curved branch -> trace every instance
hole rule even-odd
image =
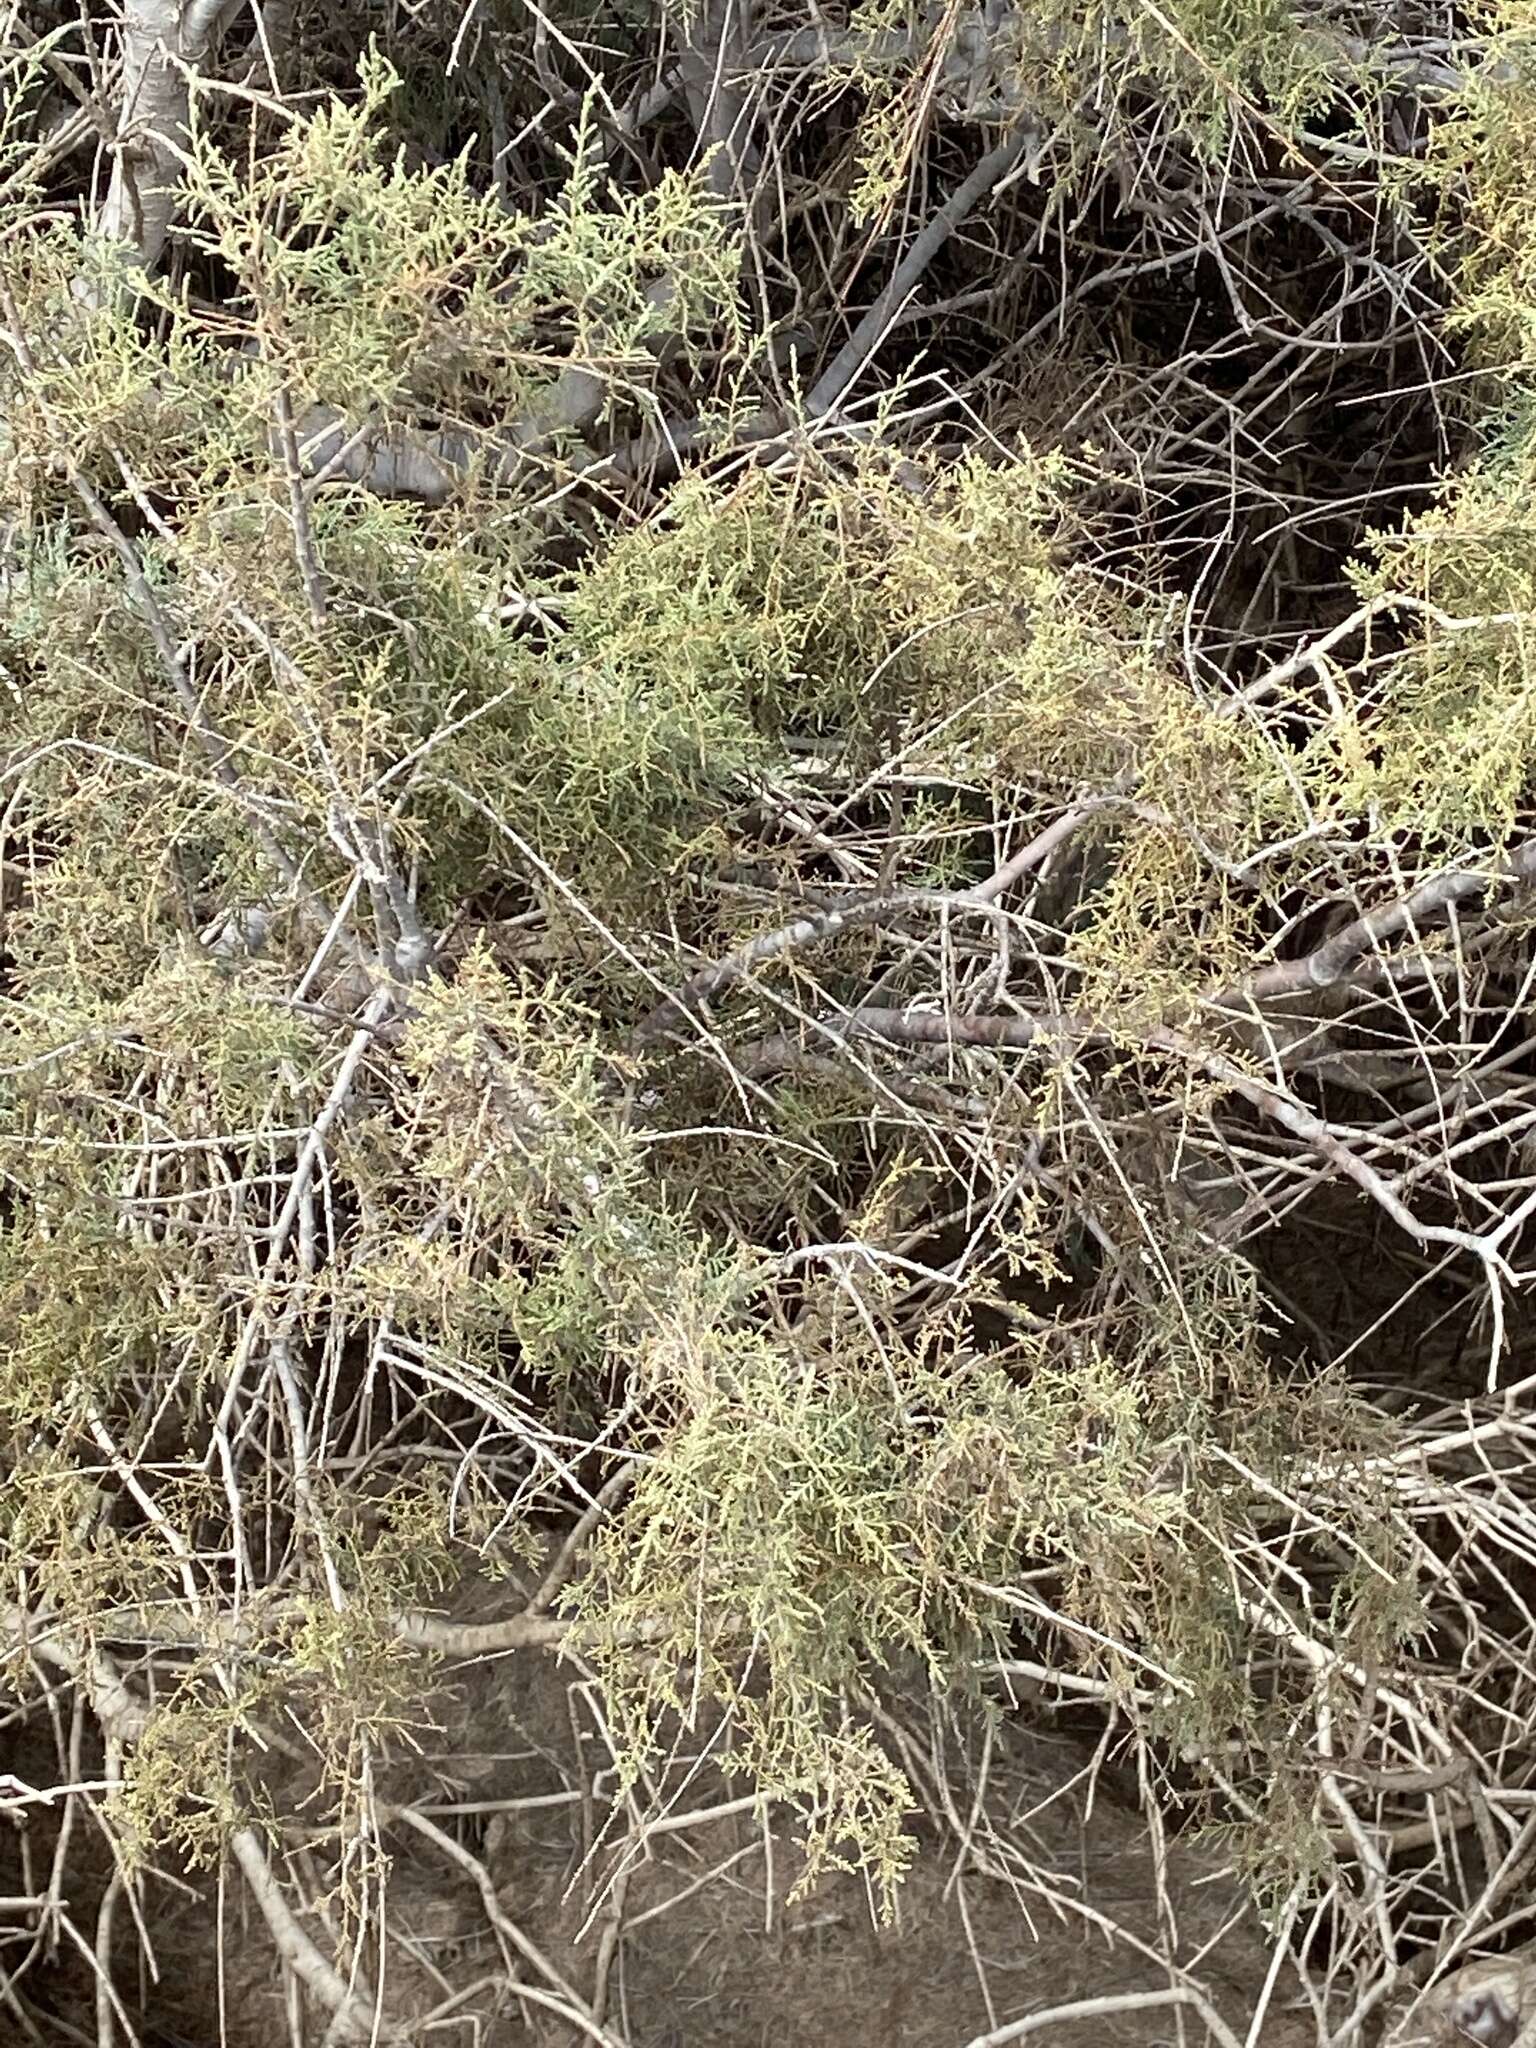
[[[332,1967],[298,1921],[273,1874],[256,1831],[248,1827],[234,1831],[229,1845],[285,1964],[333,2016],[328,2038],[347,2043],[390,2043],[407,2048],[402,2030],[378,2023],[376,2002],[370,1990],[361,1996]]]

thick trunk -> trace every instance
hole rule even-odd
[[[238,12],[244,0],[123,0],[122,78],[112,178],[96,223],[98,232],[127,246],[140,266],[152,270],[161,258],[175,213],[180,155],[187,137],[190,101],[189,72],[200,61],[217,31]]]

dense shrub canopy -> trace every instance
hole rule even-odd
[[[1360,2041],[1516,1925],[1528,1882],[1536,1747],[1531,1466],[1536,627],[1536,18],[1526,0],[1455,9],[1264,0],[961,7],[352,7],[130,0],[120,9],[0,5],[0,764],[5,837],[0,1242],[0,1517],[10,1728],[48,1751],[29,1796],[91,1806],[112,1852],[84,1947],[112,1982],[112,1913],[162,1860],[235,1870],[328,2040],[412,2040],[426,2010],[372,1890],[421,1798],[407,1782],[434,1675],[562,1654],[593,1684],[624,1825],[654,1821],[662,1764],[690,1743],[799,1838],[805,1874],[856,1869],[888,1910],[927,1827],[1057,1910],[1098,1911],[1034,1865],[981,1793],[968,1814],[909,1734],[930,1713],[990,1733],[1023,1714],[1130,1760],[1152,1825],[1214,1831],[1307,1984],[1318,2042]],[[49,1837],[54,1890],[10,1999],[60,1930],[73,1820]],[[545,2006],[612,2044],[598,1996],[551,1978]],[[1198,1965],[1169,1933],[1170,1994],[1209,2019]],[[298,1843],[333,1923],[299,1913]],[[102,2048],[130,2018],[99,1990]]]

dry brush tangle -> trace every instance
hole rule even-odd
[[[386,2042],[757,2040],[749,1923],[880,1978],[902,1949],[859,1948],[847,1902],[920,1938],[889,2008],[818,1978],[806,2038],[1357,2044],[1527,2039],[1536,1833],[1536,944],[1536,206],[1536,15],[1529,4],[1047,0],[1043,6],[580,5],[0,0],[0,1445],[4,1756],[0,2000],[22,2040]],[[1105,1973],[1051,2002],[1023,1962],[1046,1922],[1104,1941]]]

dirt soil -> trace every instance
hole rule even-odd
[[[649,1798],[636,1793],[638,1825],[618,1853],[592,1843],[610,1809],[580,1791],[612,1794],[612,1780],[574,1766],[577,1741],[607,1762],[588,1687],[565,1666],[516,1658],[506,1662],[472,1723],[505,1738],[505,1753],[441,1760],[475,1785],[466,1802],[565,1797],[563,1803],[491,1814],[477,1845],[508,1911],[584,1991],[621,1905],[624,1932],[613,1953],[607,2018],[632,2048],[894,2048],[959,2048],[1031,2012],[1072,2001],[1166,1987],[1167,1971],[1134,1943],[1190,1963],[1232,2028],[1244,2039],[1270,1963],[1271,1945],[1215,1858],[1176,1842],[1169,1847],[1166,1897],[1159,1899],[1152,1844],[1141,1818],[1102,1772],[1089,1807],[1086,1745],[1008,1722],[986,1747],[989,1807],[1016,1815],[1011,1831],[1037,1881],[967,1872],[955,1836],[926,1832],[888,1928],[860,1878],[835,1873],[798,1898],[804,1861],[785,1831],[770,1842],[752,1812],[728,1813],[689,1827],[661,1825],[740,1798],[741,1786],[683,1747]],[[1170,2007],[1055,2024],[1035,2038],[1069,2048],[1199,2048],[1206,2035],[1190,2014]],[[485,1918],[468,1883],[451,1909],[440,1863],[417,1845],[395,1865],[395,1912],[408,1925],[407,1892],[457,1941]],[[1316,2039],[1311,2014],[1296,2011],[1293,1985],[1284,1978],[1255,2048],[1299,2048]],[[502,2038],[567,2047],[571,2030],[533,2011]],[[1083,1902],[1099,1924],[1052,1899]]]
[[[484,1864],[500,1912],[528,1945],[516,1961],[519,1982],[548,1985],[530,1950],[588,1999],[606,1981],[606,2025],[634,2048],[963,2048],[1028,2015],[1065,2003],[1167,1987],[1155,1954],[1173,1952],[1201,1983],[1238,2039],[1246,2041],[1272,1951],[1230,1872],[1197,1846],[1171,1842],[1161,1894],[1150,1835],[1111,1767],[1097,1773],[1090,1802],[1087,1739],[1028,1727],[1020,1716],[965,1743],[909,1706],[900,1720],[945,1753],[958,1788],[984,1756],[989,1806],[1015,1859],[1006,1877],[975,1868],[955,1830],[926,1829],[888,1928],[861,1879],[837,1873],[797,1896],[805,1864],[787,1826],[770,1836],[697,1737],[679,1741],[666,1766],[626,1801],[618,1792],[594,1689],[572,1665],[525,1652],[466,1674],[434,1703],[438,1732],[384,1775],[380,1801],[414,1807]],[[167,1872],[145,1876],[141,1907],[160,1967],[158,1983],[142,1968],[132,1913],[118,1908],[114,1974],[141,2048],[323,2048],[327,2027],[278,1968],[266,1928],[234,1876]],[[581,2036],[548,2009],[507,1996],[508,1971],[475,1877],[418,1834],[389,1827],[385,1904],[393,1932],[385,1999],[417,2048],[574,2048]],[[53,1960],[28,1969],[20,2011],[35,2041],[98,2044],[95,1985],[85,1960],[66,1942]],[[1203,2048],[1208,2036],[1192,2013],[1168,2006],[1052,2024],[1029,2038],[1061,2048]],[[1305,2048],[1317,2034],[1283,1974],[1255,2048]],[[288,1894],[327,1902],[331,1935],[346,1921],[346,1902],[288,1831]],[[88,1930],[110,1865],[104,1846],[87,1864],[72,1852],[73,1913]],[[21,1888],[20,1828],[0,1828],[0,1892]],[[46,1867],[50,1826],[42,1815],[28,1822],[30,1882]],[[0,2041],[27,2040],[0,2011]],[[0,1954],[0,1981],[19,1956],[14,1944]],[[327,1924],[312,1913],[308,1925],[323,1948]]]

